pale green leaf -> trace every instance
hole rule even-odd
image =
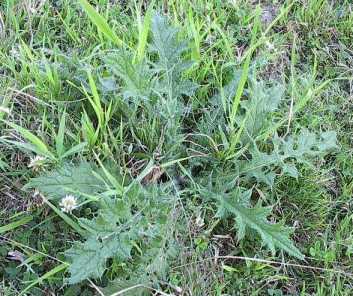
[[[97,237],[92,236],[84,243],[78,243],[66,252],[66,256],[70,259],[71,263],[69,269],[71,276],[69,280],[70,284],[78,283],[89,278],[100,278],[103,274],[106,268],[106,260],[111,257],[116,256],[123,260],[127,259],[130,255],[131,249],[132,247],[128,237],[120,236],[111,236],[102,241]]]
[[[72,194],[78,197],[83,196],[86,194],[93,195],[98,193],[104,191],[104,184],[102,180],[96,177],[95,173],[93,172],[98,170],[91,164],[83,161],[79,166],[75,166],[67,164],[56,170],[42,174],[44,175],[32,179],[26,184],[24,188],[33,188],[39,190],[48,199],[60,199],[69,194]]]
[[[271,208],[266,207],[262,207],[258,204],[254,207],[250,208],[244,204],[244,199],[249,201],[249,191],[242,192],[241,190],[237,190],[234,194],[215,193],[208,191],[202,191],[203,194],[217,201],[220,208],[222,209],[218,212],[224,214],[228,212],[233,215],[236,221],[238,230],[238,238],[242,240],[246,232],[246,228],[248,227],[258,232],[264,244],[266,244],[273,253],[275,252],[276,248],[282,250],[295,257],[302,259],[305,257],[301,253],[293,244],[289,237],[291,230],[280,223],[270,223],[267,219],[271,212]]]

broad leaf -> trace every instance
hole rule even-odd
[[[85,243],[77,243],[70,249],[66,252],[66,256],[71,259],[72,262],[69,268],[70,275],[69,284],[74,284],[89,278],[100,278],[106,269],[106,260],[111,257],[115,256],[122,260],[129,258],[132,246],[131,242],[127,236],[123,235],[112,235],[102,241],[99,237],[92,236],[85,241]]]
[[[85,194],[94,195],[105,190],[104,182],[101,179],[97,177],[97,168],[93,165],[87,162],[83,162],[78,166],[76,166],[67,164],[56,170],[44,173],[42,176],[31,179],[29,183],[25,185],[24,189],[28,188],[37,189],[49,199],[60,199],[69,194],[73,194],[77,197],[84,196]]]

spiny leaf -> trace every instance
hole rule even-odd
[[[67,257],[71,259],[71,264],[69,268],[71,276],[69,280],[69,284],[74,284],[89,278],[100,278],[103,274],[106,268],[106,260],[112,256],[116,256],[123,260],[129,257],[132,246],[127,236],[121,235],[113,235],[102,241],[92,235],[84,244],[77,243],[65,253]]]
[[[152,51],[158,55],[158,59],[153,65],[153,70],[158,76],[154,88],[154,92],[159,95],[157,111],[162,118],[162,122],[166,124],[166,135],[167,141],[174,145],[175,139],[180,138],[180,122],[181,118],[185,112],[181,97],[183,95],[191,96],[197,87],[197,85],[191,81],[183,78],[183,73],[194,64],[190,61],[185,61],[182,56],[189,48],[188,43],[184,41],[180,41],[178,37],[178,29],[171,27],[168,23],[168,19],[157,14],[152,18],[152,42],[151,47]]]
[[[247,191],[243,192],[237,189],[235,196],[234,195],[219,193],[215,193],[208,191],[201,192],[206,196],[210,197],[218,202],[219,208],[218,213],[220,217],[224,217],[224,214],[228,212],[235,216],[238,230],[238,236],[240,240],[244,237],[247,227],[257,231],[260,235],[263,241],[270,249],[274,254],[276,248],[286,251],[289,254],[298,258],[303,259],[304,257],[298,249],[293,244],[289,238],[291,230],[280,223],[271,224],[267,219],[267,217],[271,212],[271,208],[267,208],[261,207],[258,203],[255,207],[251,208],[244,205],[244,200],[249,200],[249,192]]]
[[[264,82],[260,82],[253,79],[249,89],[249,99],[245,100],[240,103],[241,106],[244,111],[244,115],[238,115],[235,120],[239,126],[247,116],[245,124],[244,131],[241,138],[243,144],[245,144],[255,137],[259,135],[271,125],[270,114],[274,112],[278,107],[280,102],[283,97],[284,92],[284,88],[281,84],[277,84],[271,87],[266,87]]]
[[[136,234],[138,230],[137,221],[132,219],[133,225],[124,224],[131,215],[130,208],[126,208],[121,199],[112,199],[108,197],[102,197],[100,204],[101,207],[96,218],[90,220],[83,218],[79,219],[80,226],[88,231],[88,235],[84,243],[75,243],[73,247],[66,252],[67,257],[70,258],[71,264],[69,269],[71,276],[69,281],[73,284],[84,280],[88,278],[97,278],[101,277],[105,270],[106,266],[106,260],[114,256],[120,260],[123,261],[130,257],[131,250],[137,237]]]
[[[168,23],[167,18],[157,14],[152,18],[152,24],[153,42],[151,47],[153,51],[157,52],[159,57],[159,62],[156,64],[165,70],[170,70],[174,67],[180,63],[181,54],[187,50],[188,50],[187,42],[178,40],[178,29],[171,27]]]
[[[131,255],[132,248],[136,247],[141,254],[141,258],[135,255],[146,271],[146,266],[142,264],[144,259],[150,263],[153,258],[147,255],[151,250],[163,247],[163,239],[166,234],[166,226],[167,220],[166,216],[171,211],[170,197],[156,187],[152,187],[147,190],[137,185],[129,191],[127,196],[123,197],[114,196],[113,198],[104,195],[98,200],[99,211],[94,219],[79,218],[79,224],[85,231],[83,243],[75,243],[71,249],[65,253],[69,257],[71,264],[69,270],[71,274],[70,283],[76,283],[88,278],[100,278],[106,269],[106,262],[108,258],[113,258],[119,262],[126,261]],[[144,253],[140,252],[139,246],[144,247]]]
[[[275,174],[273,171],[278,167],[282,168],[283,173],[287,174],[293,177],[298,177],[298,171],[295,165],[294,161],[298,163],[305,163],[309,165],[311,158],[321,155],[322,156],[334,149],[337,149],[337,144],[336,133],[331,131],[324,132],[319,135],[311,132],[306,129],[302,129],[298,136],[290,136],[285,139],[281,138],[276,134],[273,138],[273,150],[269,153],[261,152],[255,144],[249,149],[251,159],[244,161],[237,161],[237,166],[239,170],[239,174],[243,174],[249,177],[255,177],[258,182],[262,182],[272,187],[274,182]]]
[[[123,80],[124,84],[123,90],[123,95],[126,100],[131,98],[147,100],[150,94],[151,90],[151,86],[152,74],[148,69],[147,65],[143,62],[137,63],[132,63],[132,54],[124,50],[120,50],[109,55],[105,60],[106,64],[109,66],[113,73]],[[135,104],[137,101],[132,100]]]
[[[182,54],[190,49],[187,42],[178,40],[178,29],[171,27],[168,23],[168,19],[157,14],[152,18],[152,31],[153,35],[151,49],[158,54],[158,60],[154,65],[154,70],[158,73],[162,74],[162,76],[157,87],[163,94],[167,94],[170,104],[170,100],[176,100],[181,94],[192,95],[197,86],[197,85],[190,81],[182,78],[182,74],[194,64],[190,61],[183,61]]]
[[[283,139],[275,135],[274,139],[275,151],[278,156],[281,156],[282,159],[295,158],[299,162],[306,162],[305,157],[312,157],[325,154],[330,151],[338,148],[337,143],[336,133],[333,131],[323,132],[318,136],[314,133],[306,129],[302,129],[298,136],[290,137],[287,139]]]

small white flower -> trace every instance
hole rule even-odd
[[[179,295],[180,294],[181,295],[183,291],[184,290],[180,287],[176,286],[175,289],[175,290],[178,294]]]
[[[203,227],[205,223],[204,224],[204,219],[200,216],[198,216],[195,221],[196,225],[201,228],[202,227]]]
[[[75,196],[71,195],[66,195],[61,201],[59,205],[60,206],[62,211],[65,212],[71,213],[77,206],[77,200]]]
[[[268,50],[270,51],[274,51],[275,49],[275,48],[274,44],[269,41],[266,41],[266,45]]]
[[[28,168],[32,168],[34,171],[38,171],[39,170],[44,166],[45,162],[45,157],[39,156],[35,156],[35,157],[30,159],[30,163],[28,164]]]
[[[20,59],[21,55],[20,54],[19,47],[17,46],[15,47],[14,47],[10,50],[9,54],[10,52],[10,56],[16,59]]]

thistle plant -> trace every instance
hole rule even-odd
[[[156,178],[155,183],[141,182],[150,171],[148,165],[136,177],[122,161],[109,166],[96,157],[98,164],[83,161],[77,164],[67,164],[32,179],[25,188],[36,188],[70,215],[77,215],[77,223],[83,230],[81,240],[75,242],[65,254],[70,263],[70,274],[69,283],[74,284],[84,280],[101,278],[109,265],[116,264],[128,270],[129,276],[121,272],[118,281],[123,286],[132,283],[147,284],[166,277],[170,261],[175,257],[180,247],[174,237],[171,224],[175,223],[178,196],[188,199],[192,193],[216,210],[216,216],[221,220],[233,220],[237,241],[256,235],[274,255],[279,250],[302,260],[304,256],[289,237],[293,230],[282,222],[275,223],[269,220],[272,206],[263,206],[263,201],[253,193],[259,187],[271,191],[279,176],[286,175],[295,178],[299,177],[298,165],[310,165],[312,161],[337,148],[335,133],[331,131],[316,133],[307,129],[302,129],[292,134],[283,134],[278,113],[285,98],[285,85],[280,82],[266,82],[258,79],[255,71],[251,71],[234,119],[230,121],[233,99],[241,82],[242,71],[235,71],[229,84],[225,85],[207,102],[194,123],[194,132],[188,134],[184,131],[186,121],[192,122],[193,118],[188,116],[190,98],[196,95],[197,84],[187,79],[186,74],[193,64],[188,58],[189,49],[188,42],[180,39],[177,29],[169,26],[168,19],[157,13],[152,19],[151,36],[146,56],[135,60],[136,53],[124,46],[111,52],[103,60],[104,66],[119,87],[112,96],[105,96],[105,102],[96,102],[104,114],[103,104],[115,104],[115,112],[105,124],[106,131],[113,122],[127,122],[126,137],[135,144],[129,153],[139,155],[147,149],[152,162],[156,162],[152,155],[157,151],[165,162],[158,165],[167,169]],[[183,164],[186,190],[181,190],[176,184],[175,174],[178,162]],[[95,213],[86,219],[80,209],[74,212],[78,202],[91,209]],[[196,222],[200,228],[205,226],[205,221],[199,217]],[[89,82],[92,87],[93,76],[89,76]]]

